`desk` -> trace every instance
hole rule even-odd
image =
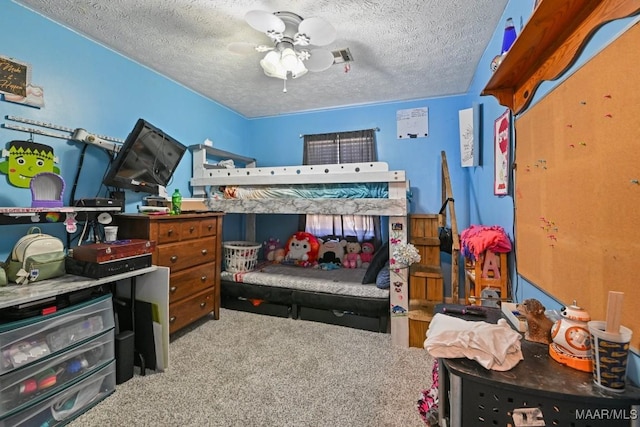
[[[36,282],[26,285],[12,285],[0,287],[0,309],[11,307],[76,291],[108,284],[115,283],[116,294],[125,297],[130,297],[132,289],[129,279],[136,277],[135,294],[136,300],[148,302],[158,305],[160,321],[163,333],[163,348],[165,368],[169,365],[169,312],[168,305],[169,283],[169,268],[165,267],[153,266],[146,268],[98,279],[93,279],[69,274],[52,279]]]
[[[511,370],[504,372],[487,370],[475,361],[466,358],[454,359],[439,359],[439,392],[440,396],[439,415],[441,425],[456,427],[467,426],[500,426],[515,425],[512,415],[514,410],[522,408],[540,408],[547,426],[640,426],[640,388],[627,385],[625,393],[610,393],[593,384],[592,374],[575,370],[558,363],[549,357],[547,345],[522,340],[523,360]],[[500,309],[488,309],[488,316],[484,319],[467,315],[466,320],[484,320],[495,323],[500,317]]]

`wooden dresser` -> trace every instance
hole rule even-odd
[[[218,212],[211,213],[170,215],[122,214],[116,216],[119,239],[138,238],[156,241],[156,246],[153,256],[153,265],[170,267],[169,308],[170,335],[202,317],[213,312],[214,319],[219,319],[220,296],[220,276],[222,257],[221,247],[222,233],[222,213]]]

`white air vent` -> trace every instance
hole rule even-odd
[[[334,64],[338,64],[352,62],[353,58],[348,48],[344,48],[346,49],[335,50],[337,51],[332,51],[334,58]]]

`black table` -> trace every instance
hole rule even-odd
[[[488,370],[475,361],[467,358],[439,359],[439,392],[440,396],[439,415],[441,420],[448,419],[448,426],[517,426],[513,418],[520,419],[524,415],[530,419],[542,415],[546,426],[640,426],[640,388],[628,384],[623,393],[608,392],[595,384],[591,373],[582,372],[558,363],[549,356],[548,345],[527,341],[522,339],[523,360],[510,370],[504,372]],[[502,316],[499,308],[485,308],[487,317],[459,315],[466,320],[483,320],[494,324]],[[436,312],[441,312],[444,307],[459,308],[463,306],[442,304],[436,307]]]

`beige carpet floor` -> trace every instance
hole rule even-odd
[[[378,427],[386,426],[425,427],[416,408],[422,390],[430,387],[433,360],[424,349],[392,347],[390,335],[301,320],[288,319],[222,309],[220,320],[206,319],[172,337],[170,348],[170,367],[163,373],[148,372],[145,376],[137,375],[117,387],[115,393],[70,423],[71,427],[92,426],[321,426]]]

